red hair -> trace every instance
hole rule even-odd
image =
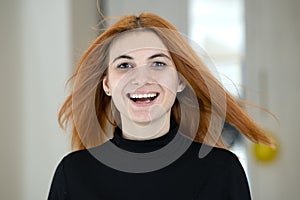
[[[172,108],[172,115],[178,123],[182,122],[185,130],[195,130],[196,134],[194,140],[202,143],[211,144],[215,144],[220,147],[224,147],[222,139],[218,137],[210,127],[213,115],[220,120],[224,120],[236,128],[251,141],[271,146],[275,146],[275,141],[260,127],[254,122],[233,96],[226,91],[202,61],[185,40],[178,32],[175,27],[165,20],[158,16],[150,13],[143,13],[138,16],[130,15],[122,18],[104,32],[96,39],[82,56],[76,69],[70,80],[74,80],[74,88],[61,107],[58,118],[61,127],[66,128],[67,124],[71,122],[72,128],[72,148],[77,150],[88,148],[99,145],[105,142],[105,135],[110,137],[113,132],[116,125],[116,119],[113,115],[111,98],[105,95],[102,86],[102,81],[107,72],[108,60],[108,54],[111,42],[121,33],[131,30],[142,28],[152,31],[157,34],[169,50],[174,63],[180,75],[187,85],[185,89],[180,93],[178,98],[183,98],[183,102],[187,105],[186,109],[180,109],[181,106],[177,99]],[[198,120],[193,120],[190,113],[193,113],[193,106],[188,106],[190,99],[184,99],[186,95],[192,92],[196,97],[200,112],[195,115]],[[221,103],[220,99],[225,99]]]

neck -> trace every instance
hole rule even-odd
[[[166,114],[162,118],[144,123],[138,123],[131,120],[123,116],[121,117],[122,121],[122,137],[126,139],[135,140],[147,140],[156,138],[160,137],[164,135],[169,131],[170,127],[170,113]]]

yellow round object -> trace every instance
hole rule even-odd
[[[274,149],[262,144],[254,144],[254,154],[257,160],[263,162],[269,162],[273,161],[276,157],[278,153],[278,147],[274,148]]]

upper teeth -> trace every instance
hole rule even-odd
[[[149,93],[147,94],[130,94],[130,98],[149,98],[154,97],[158,94],[154,93]]]

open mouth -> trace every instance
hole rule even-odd
[[[135,102],[136,103],[149,103],[156,99],[159,95],[159,93],[155,92],[154,93],[140,94],[130,93],[126,95],[131,99],[129,100],[131,100]]]

